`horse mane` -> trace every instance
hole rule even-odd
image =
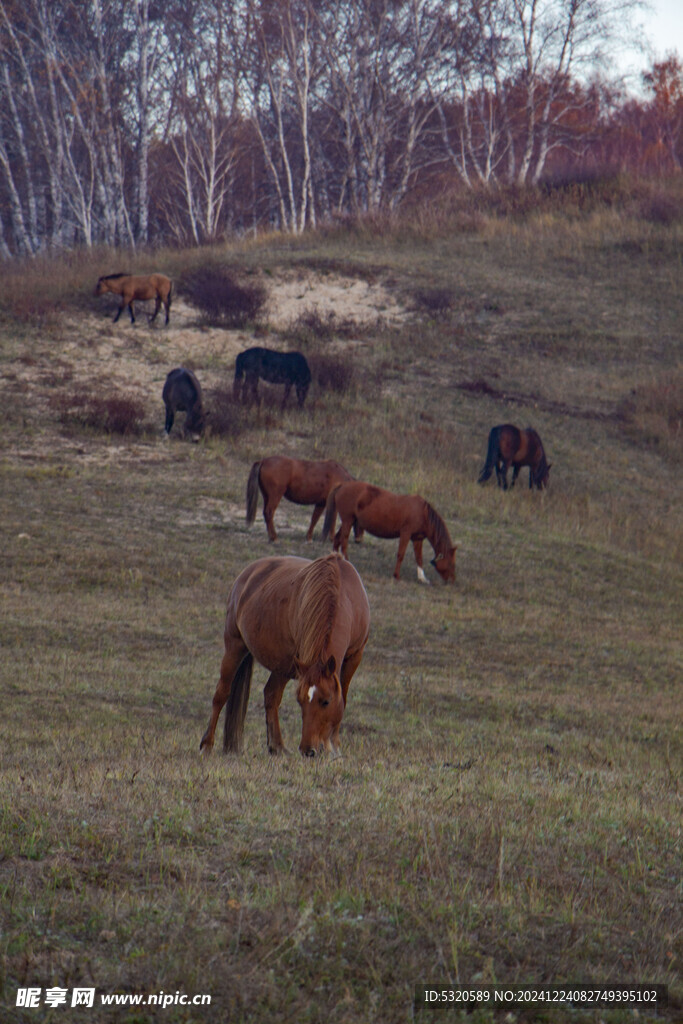
[[[132,276],[128,273],[120,272],[102,276],[99,280],[109,280]]]
[[[294,627],[294,631],[297,648],[297,659],[302,668],[307,668],[318,662],[322,662],[326,644],[329,638],[339,605],[341,577],[339,565],[340,559],[337,554],[331,554],[314,562],[302,571]]]
[[[536,450],[538,458],[533,468],[533,477],[535,484],[540,482],[548,471],[548,465],[543,444],[539,434],[533,427],[527,427],[526,434],[532,438],[536,446]]]
[[[453,545],[445,522],[439,514],[429,502],[425,501],[428,519],[429,529],[429,539],[432,546],[437,553],[450,549]]]

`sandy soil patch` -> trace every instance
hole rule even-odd
[[[50,336],[29,336],[17,346],[15,357],[4,361],[0,392],[21,397],[27,423],[48,420],[58,424],[60,402],[70,395],[118,392],[142,403],[147,420],[158,423],[161,436],[164,416],[161,392],[168,371],[177,365],[188,365],[196,370],[205,391],[231,388],[236,355],[250,345],[265,344],[273,348],[290,347],[277,336],[304,314],[315,311],[325,319],[332,314],[339,323],[354,322],[362,335],[363,326],[378,322],[398,323],[407,316],[404,308],[381,283],[297,269],[276,277],[261,275],[268,292],[268,333],[262,341],[249,332],[201,326],[197,311],[179,297],[173,301],[169,326],[163,325],[163,309],[153,325],[147,320],[152,303],[136,304],[136,323],[131,325],[126,311],[115,325],[112,320],[119,301],[114,295],[101,298],[98,312],[62,316]],[[167,458],[168,447],[161,443],[105,444],[79,438],[55,437],[45,449],[44,440],[26,435],[26,444],[8,455],[14,458],[40,460],[59,452],[60,457],[114,462],[130,457],[155,460]],[[331,350],[362,344],[362,338],[345,338],[331,341]]]

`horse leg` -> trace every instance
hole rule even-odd
[[[340,550],[344,558],[348,560],[348,555],[347,553],[349,536],[354,518],[343,519],[340,515],[340,527],[335,536],[333,548],[334,552]]]
[[[292,382],[288,381],[285,386],[282,404],[282,410],[284,410],[287,404],[288,399],[291,392],[292,386]]]
[[[314,507],[310,524],[307,533],[306,538],[308,542],[312,541],[314,529],[320,517],[325,509],[325,503],[314,505]],[[330,530],[332,531],[334,527],[334,522]]]
[[[266,720],[267,745],[270,753],[275,754],[286,752],[280,728],[278,712],[286,685],[289,677],[276,673],[271,673],[264,689],[264,701]]]
[[[150,323],[155,320],[161,306],[161,298],[157,293],[155,305],[155,309],[153,313],[150,318]]]
[[[500,458],[498,458],[495,464],[495,468],[497,483],[499,487],[504,488],[504,477],[503,470],[504,464]]]
[[[400,534],[399,540],[399,544],[396,563],[393,576],[397,582],[400,578],[400,568],[406,552],[408,543],[410,539],[410,533],[406,532]]]
[[[113,323],[117,323],[119,319],[121,314],[125,307],[126,306],[125,301],[122,300],[122,302],[114,318]]]
[[[417,577],[419,582],[429,585],[429,581],[424,573],[423,564],[423,540],[413,540],[413,544],[414,554],[417,565]]]
[[[354,543],[361,543],[365,531],[359,524],[357,520],[354,520],[353,530],[354,532]]]
[[[359,651],[351,655],[346,656],[343,663],[340,675],[340,679],[344,708],[346,708],[348,688],[353,676],[361,662],[363,654],[363,646]],[[339,728],[341,723],[339,723],[334,730],[329,739],[325,749],[338,756],[341,752],[339,737]]]
[[[274,514],[282,497],[282,493],[277,493],[264,498],[264,503],[263,514],[267,529],[269,541],[274,542],[277,538],[277,534],[274,525]]]
[[[169,405],[166,410],[165,431],[166,435],[169,435],[173,425],[174,421],[174,412],[173,407]]]
[[[248,386],[251,396],[251,400],[259,406],[258,389],[258,375],[254,373],[249,375],[245,378],[244,393],[246,393]]]
[[[516,481],[521,468],[518,464],[513,464],[513,472],[511,481],[510,488],[514,487]]]
[[[502,489],[506,491],[508,487],[507,475],[509,467],[509,462],[503,459],[502,465],[500,470],[499,481],[500,486],[502,486]]]
[[[206,748],[207,754],[213,748],[216,728],[220,714],[229,697],[233,680],[248,650],[243,641],[239,638],[233,640],[229,648],[227,646],[221,663],[220,678],[213,697],[211,714],[209,723],[200,743],[200,750]]]

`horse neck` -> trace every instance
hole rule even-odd
[[[309,666],[325,659],[332,629],[338,611],[340,594],[340,576],[338,556],[332,555],[317,560],[302,571],[295,607],[294,633],[297,645],[297,657],[302,665]]]
[[[436,510],[427,502],[425,502],[425,509],[427,517],[426,537],[432,546],[436,554],[446,553],[452,547],[452,543],[448,530],[444,521]]]

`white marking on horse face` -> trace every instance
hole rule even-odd
[[[422,567],[418,566],[417,569],[417,575],[418,581],[425,584],[429,584],[429,581],[426,576]]]
[[[316,690],[316,687],[317,686],[313,685],[309,687],[308,694],[308,702],[312,702],[314,698]]]

